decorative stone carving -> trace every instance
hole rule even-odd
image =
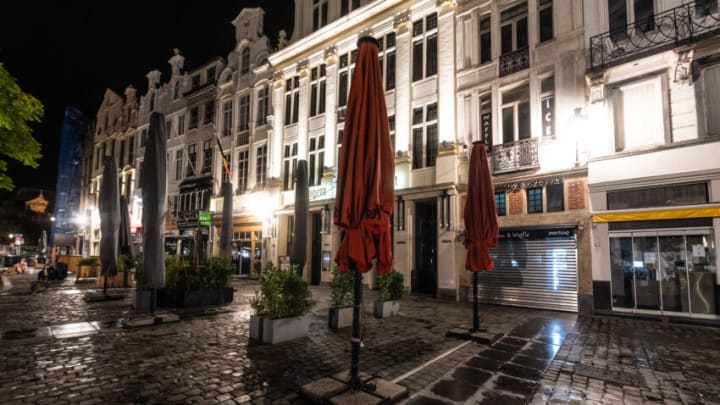
[[[693,80],[693,75],[691,74],[693,54],[694,54],[694,49],[680,49],[676,51],[678,53],[678,57],[675,68],[674,75],[674,82],[678,84],[691,84]]]
[[[409,14],[408,10],[395,16],[393,23],[393,27],[395,31],[399,34],[404,33],[409,31],[409,27],[411,23]]]
[[[599,74],[588,74],[586,77],[587,84],[590,89],[590,96],[589,94],[590,102],[592,103],[604,101],[605,97],[605,86],[606,78],[603,72]]]

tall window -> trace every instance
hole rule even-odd
[[[480,30],[480,63],[486,63],[492,61],[491,50],[491,21],[490,17],[485,17],[480,20],[479,28]]]
[[[360,0],[341,0],[341,16],[343,16],[347,14],[351,11],[360,7]]]
[[[660,75],[649,79],[631,82],[614,89],[612,98],[614,111],[615,146],[617,151],[641,149],[650,146],[664,145],[665,141],[665,120],[664,105],[668,90],[664,90],[663,79]]]
[[[180,81],[178,80],[176,80],[174,84],[173,95],[173,99],[175,99],[175,100],[179,98],[180,86]]]
[[[128,161],[131,166],[134,160],[134,149],[135,143],[134,136],[130,136],[132,137],[129,137],[128,146]]]
[[[170,139],[172,136],[172,121],[173,120],[169,119],[165,121],[166,127],[166,135],[167,139]]]
[[[338,121],[344,121],[344,112],[347,105],[350,85],[350,79],[354,70],[354,65],[356,61],[358,53],[356,49],[346,54],[341,55],[339,59],[338,76],[338,105],[339,109],[338,116]]]
[[[545,139],[555,139],[554,120],[554,75],[541,80],[541,106],[542,128],[542,137]]]
[[[223,121],[222,132],[224,136],[229,136],[232,132],[232,101],[228,101],[223,104]]]
[[[257,148],[256,163],[256,184],[259,185],[264,186],[266,181],[266,176],[267,154],[267,144]]]
[[[203,124],[209,124],[214,122],[214,118],[215,112],[214,105],[215,107],[214,101],[209,101],[205,103],[204,110],[204,117]]]
[[[246,192],[248,186],[249,168],[249,150],[239,151],[238,156],[237,179],[238,179],[237,190],[237,194],[242,194]]]
[[[241,55],[240,74],[243,75],[249,73],[250,67],[250,51],[249,47],[246,47],[242,50]]]
[[[528,47],[527,16],[527,3],[522,3],[501,12],[501,51],[502,55]]]
[[[175,152],[175,180],[180,180],[182,179],[183,157],[183,151],[184,150],[180,149]]]
[[[212,169],[213,148],[211,140],[207,140],[203,142],[203,162],[202,173],[210,173]]]
[[[413,110],[413,169],[417,169],[425,167],[431,167],[435,166],[437,154],[438,142],[437,111],[437,102],[423,107],[418,107]]]
[[[292,144],[286,144],[284,149],[283,162],[283,190],[294,190],[295,171],[297,166],[297,143]]]
[[[241,132],[248,131],[249,127],[250,109],[250,94],[246,94],[239,97],[239,106],[238,129]]]
[[[200,74],[196,74],[192,76],[191,81],[192,88],[194,89],[200,86]]]
[[[391,142],[393,155],[395,154],[396,150],[395,126],[395,115],[390,115],[388,118],[389,127],[389,131]]]
[[[506,214],[506,196],[505,192],[495,192],[494,194],[496,207],[498,216],[505,216]]]
[[[528,139],[531,137],[530,126],[530,113],[529,90],[527,85],[523,85],[502,94],[502,132],[503,136],[502,141],[505,144],[513,143],[518,140]]]
[[[720,136],[720,92],[716,91],[720,88],[720,64],[716,64],[705,68],[701,72],[701,80],[697,81],[696,86],[700,87],[701,91],[697,92],[701,94],[704,116],[705,136]]]
[[[558,184],[551,184],[546,187],[547,201],[547,212],[559,212],[564,210],[564,185],[561,180]]]
[[[313,30],[315,31],[324,26],[327,25],[328,13],[328,0],[313,0]]]
[[[285,125],[297,123],[298,119],[299,97],[299,75],[286,80],[285,98]]]
[[[213,66],[214,67],[209,67],[206,71],[206,81],[207,83],[211,83],[215,81],[216,68]]]
[[[323,173],[324,153],[324,145],[325,143],[324,134],[316,137],[311,137],[309,145],[309,185],[311,186],[320,185]]]
[[[192,107],[190,111],[189,129],[193,129],[198,127],[199,119],[199,107]]]
[[[654,0],[634,0],[634,16],[636,29],[644,32],[651,31],[655,28],[654,19]]]
[[[527,213],[543,213],[542,188],[540,187],[526,189],[527,199]]]
[[[185,118],[184,114],[178,116],[178,135],[183,135],[185,132]]]
[[[539,31],[539,40],[541,43],[553,39],[553,0],[540,0],[538,7]]]
[[[257,97],[257,112],[256,125],[261,126],[266,124],[266,118],[268,114],[269,93],[269,89],[266,84],[259,89]]]
[[[310,116],[313,117],[317,115],[325,113],[326,73],[325,63],[311,69],[311,85]]]
[[[145,147],[147,143],[148,137],[148,130],[147,128],[143,128],[141,132],[141,147]],[[105,145],[104,143],[103,146],[103,156],[106,156]]]
[[[197,161],[196,159],[197,157],[196,144],[193,144],[188,146],[188,163],[186,171],[186,177],[192,176],[194,174]]]
[[[379,58],[381,69],[385,85],[385,90],[388,91],[395,88],[395,72],[396,68],[395,45],[395,33],[391,32],[384,37],[379,39]]]
[[[221,166],[222,178],[222,182],[225,183],[230,181],[230,179],[228,175],[228,173],[225,167],[225,163],[227,163],[228,167],[229,170],[231,162],[231,157],[229,153],[223,155],[224,158]]]
[[[420,80],[437,74],[437,13],[431,13],[423,19],[418,20],[413,23],[413,46],[412,50],[413,60],[413,81]]]

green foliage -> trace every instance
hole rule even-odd
[[[98,258],[96,257],[88,257],[80,260],[78,263],[79,266],[96,266],[98,263]]]
[[[265,316],[273,319],[300,316],[308,313],[314,304],[309,287],[309,284],[296,273],[296,267],[292,266],[290,270],[284,271],[269,262],[260,276],[260,290],[251,301],[251,305],[258,315]]]
[[[350,271],[346,272],[341,272],[335,265],[332,270],[333,278],[329,284],[330,290],[330,305],[333,307],[341,307],[348,306],[353,304],[353,297],[354,287],[353,272]]]
[[[136,283],[137,289],[142,290],[144,286],[142,286],[143,268],[143,256],[142,252],[137,252],[133,258],[134,276]]]
[[[404,286],[403,284],[404,278],[403,274],[398,272],[393,269],[393,271],[387,274],[383,274],[378,277],[380,290],[379,301],[391,301],[398,300],[404,295]]]
[[[117,261],[117,267],[119,272],[125,272],[132,267],[133,262],[128,255],[124,254],[122,254],[118,256]]]
[[[23,92],[15,80],[0,62],[0,156],[5,156],[17,161],[26,166],[37,168],[41,157],[41,145],[32,135],[32,129],[28,123],[40,122],[44,112],[43,104],[30,94]],[[0,158],[0,189],[12,190],[14,186],[12,180],[6,173],[8,166],[6,160]]]
[[[217,289],[225,287],[229,285],[229,278],[232,272],[232,268],[227,259],[220,257],[213,257],[209,258],[205,265],[199,268],[192,268],[189,261],[179,256],[168,256],[165,260],[165,267],[166,287],[190,291],[194,290],[211,289]]]

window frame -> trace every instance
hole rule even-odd
[[[251,98],[249,93],[238,96],[238,115],[237,130],[241,133],[249,131],[250,115],[250,110]]]
[[[244,194],[248,189],[249,173],[250,169],[249,162],[250,156],[249,149],[243,149],[238,151],[237,170],[237,194]]]
[[[212,140],[208,139],[203,142],[203,164],[201,169],[201,173],[205,174],[206,173],[212,173],[213,157],[213,152],[214,146]]]
[[[500,11],[501,20],[500,23],[500,50],[501,56],[529,47],[528,17],[529,19],[527,1],[515,5]],[[507,51],[504,48],[505,43],[503,41],[503,31],[505,27],[510,27],[511,30],[510,47]],[[520,41],[521,37],[519,34],[520,30],[519,25],[524,19],[524,26],[524,45]]]
[[[529,86],[528,82],[521,85],[505,91],[501,92],[500,127],[501,144],[509,145],[523,140],[532,139],[532,134],[531,105],[530,101]],[[512,124],[513,138],[512,142],[506,142],[505,112],[508,108],[512,108],[513,114],[513,120]],[[526,104],[527,112],[527,121],[521,129],[521,109]],[[522,136],[521,130],[527,129],[527,136]],[[506,93],[510,99],[506,102]],[[524,87],[526,91],[519,92]],[[518,92],[518,94],[513,93]]]
[[[232,133],[232,127],[233,105],[233,100],[228,100],[223,103],[223,107],[222,136],[230,136]]]
[[[436,166],[437,162],[438,143],[439,139],[438,132],[438,106],[436,100],[434,102],[413,108],[412,133],[412,149],[413,153],[412,166],[412,170],[427,168]],[[431,112],[434,112],[434,116],[431,116]]]
[[[298,143],[296,141],[291,143],[289,142],[284,143],[284,149],[282,163],[283,191],[287,191],[294,190],[298,156]]]
[[[284,121],[284,125],[287,126],[298,124],[299,94],[299,76],[297,75],[290,78],[286,79],[284,105],[285,110]]]
[[[526,188],[526,195],[527,213],[530,214],[543,213],[543,205],[544,201],[543,194],[543,187],[537,186],[539,187],[532,187]]]
[[[317,186],[321,184],[322,180],[324,165],[324,157],[325,139],[324,132],[310,137],[308,145],[308,182],[309,186]]]
[[[507,216],[507,195],[506,191],[494,191],[494,198],[496,206],[497,216]]]
[[[326,100],[326,65],[323,63],[311,69],[310,96],[310,118],[325,114]]]
[[[412,27],[411,51],[412,53],[411,66],[412,82],[420,81],[438,75],[438,25],[438,17],[437,13],[433,12],[413,22]],[[434,21],[433,26],[428,28],[431,21]],[[431,60],[433,60],[434,64],[430,64]]]
[[[256,185],[265,186],[267,178],[266,168],[267,164],[267,144],[256,147]]]

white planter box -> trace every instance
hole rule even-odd
[[[261,341],[263,336],[263,323],[264,317],[256,315],[250,315],[250,338]]]
[[[263,319],[262,336],[263,343],[275,344],[306,336],[308,333],[310,318],[306,316],[302,316],[298,317],[273,319]]]
[[[340,308],[333,307],[329,308],[328,313],[328,324],[329,328],[334,329],[339,329],[351,326],[352,325],[353,309],[352,305],[345,307],[338,307]]]
[[[374,316],[377,318],[384,318],[400,314],[399,313],[399,301],[395,300],[396,301],[375,301],[374,310]]]

